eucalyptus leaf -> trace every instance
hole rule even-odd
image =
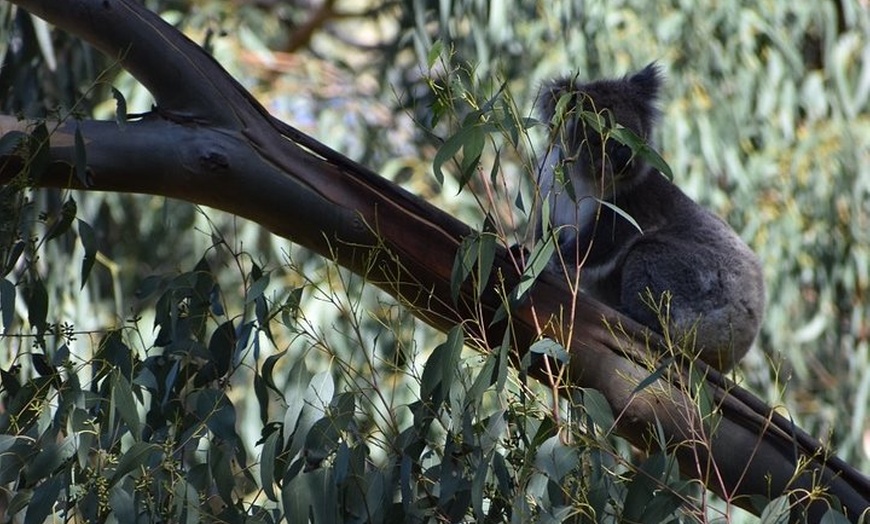
[[[135,442],[122,455],[119,460],[114,473],[110,478],[109,485],[112,486],[116,484],[127,475],[139,468],[145,467],[152,455],[162,451],[159,445],[143,442]]]
[[[53,240],[67,232],[76,216],[77,210],[77,206],[76,201],[72,198],[68,198],[63,204],[61,208],[60,214],[51,225],[45,235],[45,241]]]
[[[26,142],[28,135],[20,131],[7,131],[0,138],[0,156],[7,156],[18,150],[22,143]]]
[[[141,439],[140,420],[137,407],[132,392],[132,386],[118,369],[113,369],[111,375],[111,397],[113,406],[129,429],[132,436],[137,440]]]
[[[822,517],[819,524],[850,524],[851,521],[842,513],[831,507]]]
[[[561,441],[559,435],[554,435],[542,443],[535,456],[535,467],[540,471],[546,474],[549,479],[558,483],[570,472],[578,467],[578,455],[576,449],[565,445]]]
[[[27,508],[24,519],[24,524],[43,524],[53,512],[55,507],[59,502],[59,497],[62,489],[65,484],[63,476],[58,475],[52,477],[41,484],[34,489]]]
[[[16,286],[6,279],[0,279],[0,314],[2,314],[3,330],[4,335],[8,334],[14,319],[15,312]]]
[[[111,89],[112,95],[116,102],[115,120],[120,130],[124,130],[127,123],[127,102],[123,94],[113,86]]]
[[[785,494],[772,500],[764,509],[761,514],[759,524],[788,524],[791,520],[791,503],[789,494]]]
[[[514,300],[518,302],[521,301],[547,267],[554,254],[556,246],[554,235],[548,235],[539,239],[529,255],[528,262],[521,276],[520,281],[513,293]]]
[[[87,158],[85,141],[81,131],[82,130],[78,122],[75,127],[74,136],[74,171],[78,180],[84,188],[88,188],[91,185],[88,178],[87,165]]]
[[[269,499],[276,502],[278,501],[274,488],[276,481],[275,470],[276,472],[276,457],[280,451],[279,447],[281,443],[280,437],[281,435],[279,431],[273,431],[262,444],[262,449],[260,465],[260,474],[261,486],[264,492]]]
[[[427,57],[427,65],[430,70],[432,69],[435,63],[441,56],[442,51],[444,46],[443,41],[439,40],[435,40],[432,45],[428,52]]]
[[[551,358],[561,363],[567,363],[569,359],[569,354],[563,346],[557,342],[549,338],[543,338],[533,343],[529,348],[529,352],[535,354],[540,354]]]
[[[583,404],[585,411],[593,422],[608,434],[615,426],[615,420],[610,406],[606,398],[600,391],[589,388],[582,388]]]
[[[203,389],[196,394],[196,414],[199,418],[215,436],[225,441],[235,442],[239,439],[235,428],[236,422],[236,415],[235,408],[227,396],[221,391],[213,389]]]

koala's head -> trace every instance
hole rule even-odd
[[[540,104],[541,114],[554,128],[551,136],[554,141],[553,146],[561,149],[563,166],[572,173],[593,179],[604,177],[614,180],[628,179],[639,172],[641,161],[633,156],[632,149],[611,137],[602,142],[602,135],[581,116],[581,111],[600,114],[606,126],[611,126],[615,123],[630,130],[644,140],[649,141],[659,113],[655,105],[662,81],[659,69],[655,64],[650,64],[640,71],[620,79],[608,79],[582,83],[573,78],[563,78],[545,85]]]

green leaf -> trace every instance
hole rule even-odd
[[[490,182],[494,187],[498,187],[498,176],[501,171],[501,166],[500,162],[501,158],[501,153],[500,149],[496,148],[492,166],[490,170]],[[520,200],[519,204],[519,208],[521,211],[523,210],[521,200]],[[519,194],[522,192],[518,192],[518,196]]]
[[[570,92],[561,95],[557,101],[555,106],[553,115],[550,124],[555,128],[561,127],[571,111],[573,111],[573,107],[575,94]],[[569,104],[573,106],[569,109]]]
[[[771,501],[764,509],[760,517],[759,524],[788,524],[790,521],[791,507],[791,503],[789,494],[785,494]]]
[[[513,297],[514,301],[518,302],[522,300],[540,275],[547,267],[552,258],[556,247],[554,235],[551,234],[538,240],[536,244],[529,255],[528,263],[524,269],[519,283],[513,293]]]
[[[68,231],[72,222],[75,218],[77,211],[77,204],[73,198],[69,198],[63,203],[60,216],[52,223],[45,235],[45,241],[49,241],[62,235]]]
[[[230,356],[230,367],[236,363],[240,356],[252,341],[254,361],[258,361],[260,355],[258,337],[252,337],[256,330],[256,322],[250,321],[241,326],[238,330],[234,330],[233,334],[235,342],[233,350]]]
[[[111,376],[111,402],[123,421],[128,427],[132,435],[135,440],[140,440],[141,436],[140,419],[137,407],[132,392],[132,386],[123,375],[118,368],[113,368]]]
[[[851,521],[841,512],[831,507],[823,516],[821,520],[820,519],[820,524],[850,524]]]
[[[544,338],[537,341],[531,345],[528,352],[544,355],[553,359],[561,363],[567,363],[569,359],[569,354],[561,344],[549,338]]]
[[[254,373],[253,383],[254,391],[258,404],[258,409],[261,421],[261,423],[265,426],[269,424],[269,414],[270,398],[266,384],[260,373]]]
[[[282,393],[287,405],[283,418],[284,430],[284,441],[283,445],[286,447],[294,433],[305,405],[305,392],[311,379],[311,375],[306,366],[304,359],[300,359],[293,365],[287,378],[285,391]],[[264,365],[264,380],[269,381],[269,376],[266,375],[266,368]]]
[[[279,450],[281,433],[280,431],[273,431],[266,439],[263,445],[263,449],[261,454],[260,471],[261,485],[267,497],[271,500],[277,502],[277,497],[274,488],[276,481],[275,473],[276,469],[276,458],[281,450]]]
[[[296,322],[302,298],[303,290],[302,286],[291,290],[281,307],[281,320],[284,325],[291,330],[295,330],[296,326]]]
[[[136,511],[133,494],[118,483],[110,489],[109,496],[109,506],[118,522],[136,522]]]
[[[312,494],[309,489],[309,485],[302,480],[303,476],[296,476],[282,487],[282,501],[285,521],[289,523],[294,522],[302,523],[309,522],[309,508],[312,498]]]
[[[469,129],[465,136],[465,140],[463,144],[463,158],[460,167],[459,190],[461,191],[471,179],[475,173],[480,160],[485,142],[485,134],[482,126],[478,124],[474,124]]]
[[[674,362],[674,358],[668,358],[659,365],[656,370],[645,378],[633,389],[632,394],[638,393],[661,378],[670,365]]]
[[[650,456],[641,466],[630,481],[623,505],[623,520],[633,522],[640,522],[650,524],[656,524],[667,521],[679,510],[682,504],[682,498],[687,495],[691,484],[679,480],[679,474],[678,465],[675,457],[661,453],[657,453]]]
[[[219,495],[228,506],[234,505],[233,495],[233,491],[235,487],[235,481],[231,463],[232,459],[232,454],[228,449],[230,445],[224,442],[220,444],[211,446],[209,450],[208,457],[209,470],[213,479]]]
[[[335,385],[331,372],[327,371],[323,371],[313,376],[306,391],[305,398],[306,404],[313,407],[318,412],[324,413],[327,407],[333,398],[335,390]]]
[[[236,413],[233,404],[223,392],[215,389],[203,389],[196,394],[196,407],[195,411],[200,421],[204,422],[214,436],[225,441],[234,442],[239,438],[235,429],[236,419]]]
[[[462,285],[468,277],[473,269],[477,248],[479,241],[479,234],[473,233],[463,238],[455,256],[451,276],[451,280],[450,284],[451,290],[451,296],[454,303],[457,302]]]
[[[338,428],[344,430],[348,427],[355,414],[356,398],[353,392],[344,392],[337,395],[334,399],[331,406],[331,416]]]
[[[25,299],[28,311],[28,321],[32,327],[36,328],[40,338],[47,328],[48,294],[43,282],[36,278],[27,283]]]
[[[485,432],[480,435],[480,447],[484,454],[489,455],[501,442],[503,437],[507,434],[508,420],[507,411],[502,409],[497,411],[490,416],[487,422]]]
[[[633,217],[622,209],[613,203],[596,198],[595,200],[604,206],[610,209],[625,220],[642,234],[644,233],[642,229]]]
[[[614,427],[614,417],[609,403],[602,393],[595,389],[587,388],[581,388],[583,398],[582,401],[584,409],[593,422],[600,428],[608,432]]]
[[[275,385],[273,377],[273,371],[277,361],[287,353],[286,350],[267,357],[262,367],[262,375],[265,385],[283,397],[283,392]]]
[[[96,261],[97,247],[96,237],[92,227],[86,222],[79,220],[78,223],[79,236],[84,250],[84,256],[81,267],[81,288],[82,290]]]
[[[181,480],[176,482],[174,491],[174,495],[176,502],[176,509],[174,522],[181,524],[196,524],[202,522],[202,512],[200,508],[200,495],[195,486],[190,482]],[[124,522],[122,519],[118,522]]]
[[[34,127],[29,140],[31,148],[32,154],[30,161],[30,170],[29,174],[32,180],[37,184],[52,161],[50,151],[50,140],[48,131],[44,121]]]
[[[9,333],[9,330],[14,320],[16,292],[15,285],[3,278],[0,282],[0,313],[2,313],[3,333],[5,335]]]
[[[439,184],[443,186],[444,180],[444,175],[442,171],[443,164],[456,156],[462,147],[465,140],[464,133],[465,130],[460,130],[459,132],[446,140],[439,149],[433,160],[433,172]]]
[[[535,456],[535,467],[540,471],[544,472],[550,480],[559,483],[570,472],[578,467],[578,454],[575,448],[563,445],[558,435],[554,435],[546,440],[539,448]]]
[[[454,379],[455,373],[458,368],[461,350],[464,344],[464,336],[461,326],[454,326],[449,332],[446,341],[435,348],[426,363],[421,379],[421,398],[425,400],[431,400],[436,408],[445,399]]]
[[[219,326],[212,334],[208,347],[209,353],[215,365],[218,379],[224,377],[229,371],[232,363],[232,359],[236,346],[236,334],[232,319],[228,320]]]
[[[308,432],[306,436],[304,447],[304,454],[307,466],[310,469],[320,467],[321,462],[337,449],[341,435],[339,429],[334,422],[327,416],[316,421]]]
[[[439,39],[433,42],[432,46],[429,50],[427,54],[427,63],[428,69],[432,69],[435,63],[441,55],[443,50],[443,42]]]
[[[8,507],[4,509],[8,515],[15,515],[23,510],[27,509],[32,499],[33,490],[27,488],[23,488],[16,493],[9,502]]]
[[[0,136],[0,157],[10,155],[17,151],[22,143],[27,139],[28,135],[20,131],[10,131]]]
[[[111,87],[112,95],[116,102],[116,112],[115,119],[120,130],[124,130],[127,123],[127,103],[123,94],[114,87]]]
[[[268,304],[265,295],[260,295],[254,299],[255,309],[255,316],[257,323],[261,331],[274,346],[275,342],[271,329],[271,316]]]
[[[24,477],[28,485],[34,485],[40,480],[50,478],[55,471],[65,462],[75,454],[76,448],[76,442],[74,437],[68,437],[60,443],[52,443],[44,445],[42,449],[34,456],[29,458],[24,472]]]
[[[28,505],[24,520],[24,524],[43,524],[54,511],[55,506],[58,502],[61,490],[65,484],[65,478],[61,475],[56,475],[44,482],[33,490],[32,496]]]
[[[13,269],[23,253],[27,243],[22,240],[19,240],[13,244],[6,257],[5,260],[0,260],[4,265],[0,267],[0,275],[7,275]]]
[[[19,437],[14,435],[0,434],[0,457],[5,453],[15,444]]]
[[[467,118],[468,123],[455,134],[446,140],[436,154],[433,160],[433,170],[439,184],[443,185],[444,176],[442,170],[444,163],[456,157],[461,149],[463,152],[463,158],[460,167],[459,181],[461,190],[470,179],[477,167],[485,142],[485,133],[483,128],[477,121],[471,122],[472,118]]]
[[[21,383],[16,375],[17,371],[17,366],[12,366],[9,371],[7,371],[0,368],[0,384],[7,394],[14,399],[16,398],[21,388]]]
[[[479,299],[487,288],[489,281],[495,258],[497,239],[496,234],[484,232],[480,234],[480,239],[478,243],[477,264],[477,296]]]
[[[608,131],[610,137],[627,146],[631,149],[634,154],[638,156],[661,173],[669,180],[673,180],[674,176],[670,167],[655,149],[630,129],[622,126],[616,126]]]
[[[664,469],[665,457],[658,452],[645,461],[640,470],[633,475],[623,504],[622,520],[630,522],[637,522],[643,519],[647,507],[659,486],[658,482]]]
[[[301,412],[294,427],[285,425],[286,434],[293,433],[291,444],[287,451],[289,457],[294,457],[302,448],[309,431],[316,421],[322,418],[326,413],[327,408],[333,397],[335,389],[333,377],[329,371],[325,371],[312,376],[302,400]]]
[[[483,393],[495,382],[496,378],[495,373],[499,358],[497,354],[493,353],[488,355],[483,365],[479,370],[471,386],[466,393],[464,401],[464,406],[478,406],[483,397]]]
[[[79,123],[77,122],[75,127],[74,138],[74,171],[79,182],[86,188],[90,186],[87,173],[87,161],[85,141],[82,135]]]
[[[508,470],[507,462],[503,455],[499,451],[495,451],[493,456],[492,465],[493,472],[497,483],[498,490],[504,494],[510,493],[513,485],[513,478],[511,474]]]
[[[245,305],[249,304],[262,296],[269,284],[270,278],[270,274],[265,272],[261,277],[257,278],[251,286],[246,292],[245,297]]]
[[[299,523],[309,522],[324,523],[340,522],[339,515],[340,507],[334,501],[339,500],[335,482],[330,468],[324,468],[303,473],[295,478],[285,486],[282,492],[286,522]],[[380,506],[369,506],[373,512]]]
[[[152,454],[162,451],[159,445],[142,442],[135,442],[121,457],[118,462],[116,469],[109,482],[110,487],[114,485],[124,478],[128,474],[141,467],[146,467],[149,460]]]

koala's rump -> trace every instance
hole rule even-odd
[[[719,368],[730,367],[729,363],[746,352],[754,339],[760,324],[763,307],[763,289],[760,267],[755,256],[730,228],[711,225],[715,232],[698,229],[689,233],[683,231],[681,237],[669,236],[665,230],[640,238],[627,250],[618,276],[620,293],[618,309],[638,321],[661,333],[666,326],[680,336],[690,335],[697,341],[702,358]]]

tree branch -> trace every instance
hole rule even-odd
[[[157,111],[120,129],[115,122],[65,121],[50,137],[51,166],[36,183],[41,186],[74,187],[78,184],[70,169],[75,159],[74,134],[77,127],[84,138],[93,190],[159,194],[210,206],[256,221],[273,232],[335,260],[402,300],[417,316],[443,331],[463,321],[481,340],[501,341],[508,324],[491,322],[503,301],[497,289],[514,289],[520,279],[505,249],[498,249],[491,283],[479,299],[469,285],[454,304],[450,291],[452,265],[462,240],[473,231],[465,224],[274,118],[202,49],[133,0],[15,0],[18,5],[93,44],[116,59],[151,91],[158,103]],[[748,393],[709,369],[705,380],[722,418],[702,420],[690,396],[685,368],[635,393],[636,386],[648,377],[646,336],[655,344],[662,342],[632,322],[581,294],[573,318],[567,316],[572,297],[555,276],[543,276],[522,305],[510,312],[510,330],[519,354],[541,335],[550,336],[570,346],[569,383],[602,391],[618,418],[617,431],[641,448],[648,448],[650,431],[659,424],[676,451],[684,474],[704,482],[711,490],[757,513],[746,494],[774,498],[791,489],[807,489],[822,485],[838,497],[853,521],[870,505],[870,481],[825,451],[822,446]],[[0,159],[0,184],[18,174],[22,159]],[[827,511],[826,500],[801,500],[814,521]],[[8,117],[0,118],[0,134],[23,128],[24,124]],[[532,373],[546,379],[542,367]],[[536,325],[552,326],[539,334]]]

